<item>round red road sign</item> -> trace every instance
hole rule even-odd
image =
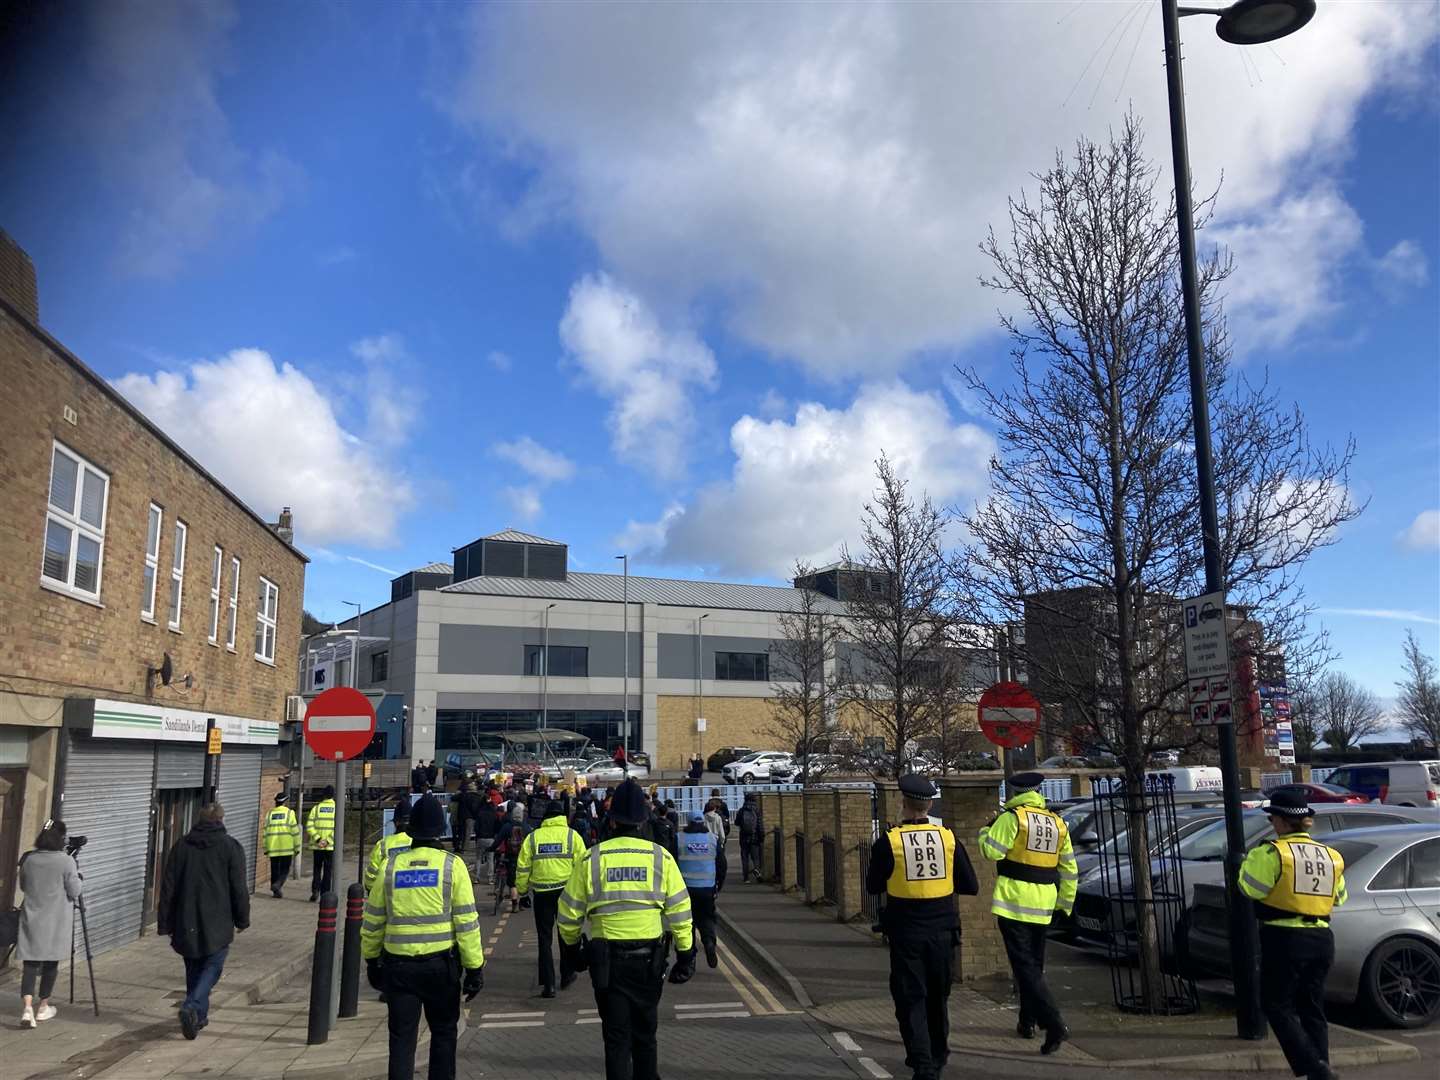
[[[978,709],[982,732],[991,743],[1002,747],[1017,748],[1032,742],[1039,725],[1041,706],[1037,698],[1021,684],[1012,681],[995,685],[984,692],[979,700]]]
[[[324,692],[311,701],[306,711],[303,726],[304,738],[316,756],[328,761],[350,760],[362,753],[372,738],[376,723],[375,710],[364,694],[350,687],[335,687]]]

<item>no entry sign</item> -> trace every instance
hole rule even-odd
[[[309,704],[304,718],[303,729],[306,743],[319,758],[329,761],[345,761],[362,753],[373,737],[376,721],[374,708],[364,694],[350,687],[336,687],[323,692]]]
[[[1039,700],[1020,683],[1007,682],[994,685],[982,694],[978,706],[981,729],[988,740],[998,746],[1013,748],[1021,747],[1032,741],[1038,728],[1041,709]]]

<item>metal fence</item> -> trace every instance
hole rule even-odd
[[[1275,787],[1292,783],[1293,779],[1292,774],[1286,769],[1285,771],[1262,773],[1260,786],[1261,792],[1266,792]]]
[[[861,909],[868,920],[872,930],[879,931],[883,895],[871,895],[863,885],[868,880],[871,858],[871,845],[863,843],[857,845],[859,855],[859,874],[861,898]]]
[[[1166,774],[1147,776],[1142,790],[1128,790],[1123,777],[1095,778],[1093,800],[1099,835],[1116,838],[1099,849],[1099,894],[1089,888],[1077,901],[1074,914],[1079,934],[1103,939],[1110,965],[1114,1003],[1123,1011],[1168,1015],[1192,1013],[1198,1009],[1198,994],[1192,977],[1171,973],[1180,968],[1177,932],[1185,907],[1186,892],[1179,846],[1173,778]],[[1153,935],[1158,952],[1158,963],[1146,962],[1144,940]],[[1143,824],[1147,842],[1141,849],[1132,826]],[[1149,897],[1135,884],[1142,876],[1149,878]]]
[[[1320,783],[1325,782],[1341,766],[1331,766],[1327,767],[1313,767],[1311,771],[1311,778],[1313,782]]]
[[[1072,779],[1068,777],[1046,778],[1042,784],[1041,793],[1047,801],[1071,799],[1073,786]],[[999,801],[1003,804],[1007,797],[1005,784],[1002,780],[1000,787]]]
[[[833,837],[825,836],[821,839],[822,857],[822,899],[834,903],[839,903],[839,873],[837,843]]]
[[[778,826],[773,829],[772,835],[774,876],[771,880],[778,883],[782,880],[783,871],[784,849],[783,834],[781,828]]]
[[[711,791],[717,791],[733,815],[743,804],[746,794],[781,792],[800,792],[803,786],[797,784],[702,785],[692,786],[658,786],[656,796],[662,802],[672,799],[678,812],[682,817],[696,810],[702,810],[712,797]]]
[[[807,881],[806,837],[803,832],[798,831],[794,834],[795,846],[795,859],[796,865],[795,874],[797,887],[802,890],[806,889]]]

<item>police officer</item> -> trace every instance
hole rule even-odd
[[[300,831],[297,815],[287,804],[287,794],[282,791],[275,796],[275,807],[267,814],[263,836],[263,846],[270,863],[270,878],[272,895],[276,898],[283,898],[283,886],[289,875],[293,857],[299,849]]]
[[[559,923],[562,951],[569,952],[574,970],[590,970],[604,1040],[606,1080],[658,1080],[657,1039],[658,1008],[672,934],[678,956],[669,981],[680,985],[695,974],[695,954],[689,894],[673,857],[660,846],[641,837],[648,818],[644,792],[635,781],[626,779],[613,792],[608,820],[609,837],[588,851],[575,868],[560,900]],[[588,920],[591,941],[582,952],[581,933]]]
[[[544,999],[556,997],[553,941],[560,897],[575,867],[584,857],[586,845],[582,837],[568,825],[564,804],[558,800],[551,800],[539,827],[525,837],[520,847],[511,899],[516,901],[520,893],[530,892],[538,947],[539,978]],[[562,952],[560,971],[560,989],[568,988],[578,977]]]
[[[454,1080],[461,992],[468,1002],[482,990],[484,954],[472,886],[463,860],[441,846],[446,827],[445,812],[437,799],[427,793],[414,805],[409,826],[413,844],[409,850],[391,852],[366,904],[361,930],[362,951],[371,985],[386,995],[389,1033],[388,1080],[412,1080],[421,1010],[431,1033],[428,1077],[432,1080]]]
[[[322,799],[311,808],[306,821],[306,846],[312,852],[313,864],[311,902],[316,901],[322,893],[331,891],[336,806],[333,786],[326,786],[322,792]]]
[[[979,832],[982,855],[999,863],[991,910],[996,917],[1020,998],[1017,1036],[1033,1039],[1037,1024],[1047,1033],[1040,1052],[1053,1054],[1070,1034],[1044,978],[1046,932],[1056,909],[1068,914],[1073,907],[1078,883],[1077,868],[1067,828],[1059,816],[1048,809],[1040,790],[1044,777],[1036,771],[1012,775],[1006,782],[1009,797],[997,818]]]
[[[1260,923],[1262,1005],[1294,1075],[1316,1080],[1332,1080],[1336,1075],[1328,1064],[1328,1033],[1323,1004],[1325,982],[1334,958],[1334,939],[1329,923],[1330,911],[1347,900],[1343,858],[1338,851],[1308,836],[1314,813],[1302,793],[1283,788],[1263,807],[1277,833],[1277,838],[1257,845],[1248,854],[1239,872],[1239,887],[1252,900]]]
[[[867,893],[888,896],[882,919],[890,950],[890,989],[906,1054],[906,1065],[913,1070],[914,1080],[937,1080],[948,1059],[948,1005],[954,969],[954,953],[960,930],[954,895],[976,895],[979,886],[967,854],[948,827],[931,824],[928,814],[938,790],[927,778],[912,774],[900,779],[904,821],[874,841],[866,881]]]
[[[386,865],[390,853],[408,851],[412,846],[412,838],[409,832],[409,823],[412,807],[408,798],[401,798],[393,809],[393,821],[394,831],[388,836],[382,836],[374,845],[367,865],[363,883],[367,893],[373,890]]]
[[[724,867],[720,859],[720,846],[707,822],[705,813],[698,809],[689,813],[687,826],[677,839],[679,868],[689,892],[694,928],[698,932],[709,967],[715,968],[718,962],[716,934],[716,900],[724,881]]]

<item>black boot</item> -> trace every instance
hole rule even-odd
[[[708,966],[713,969],[717,967],[718,962],[717,947],[716,942],[712,941],[708,941],[704,943],[704,950]]]
[[[1016,1033],[1019,1038],[1026,1039],[1034,1039],[1036,1032],[1036,1026],[1034,1022],[1027,1018],[1021,1018],[1018,1022],[1016,1028]]]
[[[1056,1027],[1046,1030],[1046,1037],[1041,1049],[1041,1053],[1047,1055],[1055,1053],[1060,1047],[1062,1043],[1068,1039],[1070,1034],[1068,1028],[1062,1023]]]

